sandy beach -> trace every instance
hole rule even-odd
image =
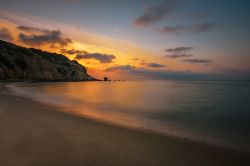
[[[192,141],[159,134],[148,131],[141,131],[114,126],[97,122],[84,118],[75,116],[60,112],[59,108],[48,106],[38,103],[16,96],[9,95],[3,87],[0,87],[0,166],[7,166],[72,166],[84,165],[97,166],[126,166],[130,165],[143,166],[184,166],[188,165],[193,166],[209,166],[250,165],[250,155],[245,153]]]

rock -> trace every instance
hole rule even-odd
[[[7,42],[0,40],[0,80],[24,80],[47,81],[77,81],[92,80],[96,80],[92,76],[88,75],[86,68],[78,63],[78,62],[74,60],[72,61],[63,55],[44,51],[32,48],[28,49],[28,48],[21,47]]]

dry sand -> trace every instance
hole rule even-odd
[[[250,155],[227,149],[190,141],[179,138],[170,137],[150,132],[140,131],[109,125],[78,117],[60,112],[57,108],[40,104],[23,98],[6,94],[3,88],[0,87],[0,166],[96,166],[157,166],[184,166],[188,165],[193,166],[222,166],[237,165],[241,166],[250,165]]]

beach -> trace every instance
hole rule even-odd
[[[98,122],[83,117],[79,117],[61,112],[59,107],[42,104],[31,100],[9,94],[3,86],[0,86],[0,165],[5,166],[24,166],[69,165],[73,166],[84,165],[103,166],[101,165],[114,166],[125,166],[130,165],[153,166],[164,166],[168,165],[173,166],[180,166],[184,165],[196,166],[200,165],[204,166],[241,165],[250,165],[250,154],[225,148],[209,145],[205,143],[192,141],[187,139],[179,138],[161,134],[150,131],[142,131]]]

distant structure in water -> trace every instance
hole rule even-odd
[[[103,81],[111,81],[111,80],[112,79],[107,78],[109,77],[104,77]],[[119,81],[126,81],[124,80],[112,80],[113,81],[116,81],[114,82]]]
[[[107,78],[109,77],[104,77],[104,81],[112,81]]]

